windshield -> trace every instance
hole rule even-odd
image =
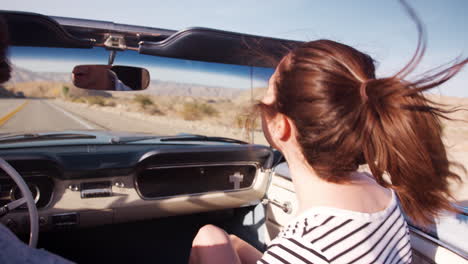
[[[57,132],[92,130],[117,132],[141,132],[159,136],[169,136],[183,134],[194,134],[208,136],[225,137],[262,144],[266,144],[257,121],[254,133],[245,131],[245,123],[253,101],[262,97],[274,69],[185,60],[145,55],[130,50],[118,52],[113,65],[122,65],[146,68],[150,74],[150,83],[146,90],[125,92],[89,90],[74,87],[71,75],[76,65],[107,64],[109,51],[102,48],[85,49],[30,47],[10,47],[9,56],[13,67],[12,78],[1,87],[0,110],[2,114],[0,121],[0,133],[20,133]]]

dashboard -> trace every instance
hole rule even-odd
[[[158,145],[128,144],[126,145],[93,145],[59,146],[7,149],[0,150],[0,156],[7,161],[23,176],[33,194],[38,208],[41,231],[111,224],[230,208],[234,208],[256,204],[264,197],[269,183],[273,156],[272,150],[266,146],[229,144],[223,145]],[[26,208],[19,208],[2,217],[0,221],[15,232],[27,232],[29,226]],[[8,175],[0,170],[0,207],[22,196]]]

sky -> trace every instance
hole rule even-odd
[[[377,77],[390,76],[404,66],[411,57],[416,47],[417,41],[416,27],[397,0],[255,0],[222,1],[218,0],[150,0],[130,1],[82,0],[73,2],[60,0],[16,0],[14,1],[2,1],[1,9],[35,12],[48,15],[111,21],[117,23],[155,27],[177,30],[197,26],[273,37],[307,41],[326,38],[345,43],[371,55],[377,62]],[[428,38],[428,46],[425,57],[417,69],[419,73],[447,63],[460,56],[464,58],[468,58],[468,15],[468,0],[408,0],[424,23]],[[468,97],[468,71],[466,66],[457,76],[433,92],[453,96]]]

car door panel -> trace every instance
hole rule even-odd
[[[437,239],[432,237],[425,233],[415,228],[410,227],[411,243],[413,251],[413,263],[419,263],[423,264],[430,263],[468,263],[468,261],[464,256],[463,258],[463,253],[450,249],[449,250],[450,246],[446,245]]]
[[[272,177],[270,186],[267,192],[267,196],[268,202],[266,207],[267,213],[267,233],[269,237],[265,238],[267,242],[273,239],[278,234],[279,230],[296,216],[298,209],[298,204],[293,184],[289,176],[289,170],[286,163],[281,163],[276,167]]]

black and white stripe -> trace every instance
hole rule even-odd
[[[314,208],[299,217],[284,229],[268,248],[259,263],[313,263],[317,264],[326,263],[410,263],[412,259],[408,228],[397,202],[395,193],[393,194],[391,204],[383,211],[373,214],[360,213],[330,208]]]

